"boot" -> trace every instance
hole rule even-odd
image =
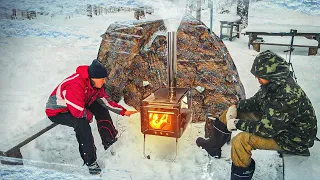
[[[232,162],[231,175],[231,180],[251,180],[255,170],[255,162],[252,158],[251,161],[252,159],[250,166],[248,167],[242,168],[244,167],[239,167],[235,166]]]
[[[228,131],[226,125],[221,122],[218,118],[216,118],[208,117],[213,120],[212,122],[213,126],[211,134],[209,135],[209,139],[205,139],[201,137],[197,138],[196,142],[197,146],[202,148],[206,150],[208,153],[210,155],[216,158],[220,158],[221,156],[221,147],[228,141],[230,141],[231,133],[232,132]]]
[[[96,161],[94,162],[90,165],[88,165],[89,173],[93,175],[97,175],[101,173],[101,169],[97,162]]]

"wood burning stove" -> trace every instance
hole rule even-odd
[[[181,137],[183,133],[191,119],[191,96],[190,92],[188,88],[176,88],[176,97],[172,100],[168,99],[168,94],[170,94],[169,88],[160,88],[145,99],[143,100],[141,110],[141,132],[144,134],[148,134],[161,136],[165,136],[179,138]]]
[[[145,140],[146,134],[161,136],[174,137],[176,138],[176,143],[183,133],[191,119],[192,115],[191,102],[191,93],[189,88],[176,88],[177,53],[177,49],[176,32],[168,32],[167,43],[168,56],[167,60],[168,72],[168,88],[161,88],[157,90],[150,95],[142,101],[141,110],[141,131],[144,135],[144,156],[145,154]]]

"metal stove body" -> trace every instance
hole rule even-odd
[[[141,114],[141,133],[146,134],[164,136],[179,138],[181,137],[189,122],[190,122],[192,113],[191,108],[191,94],[189,88],[176,88],[176,98],[171,101],[168,100],[169,88],[160,88],[145,99],[144,99],[142,103]]]
[[[145,144],[146,134],[152,135],[172,137],[176,137],[176,145],[179,137],[180,138],[185,130],[188,124],[191,120],[192,114],[191,103],[192,105],[191,93],[189,88],[177,88],[176,86],[177,82],[176,77],[177,65],[177,37],[176,32],[168,32],[167,39],[167,49],[168,57],[167,55],[168,77],[168,88],[161,88],[157,90],[150,95],[142,101],[141,110],[141,131],[144,135],[144,156],[145,154]]]

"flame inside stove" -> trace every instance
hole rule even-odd
[[[155,129],[170,130],[171,128],[171,115],[169,115],[174,113],[169,113],[158,112],[160,113],[154,112],[149,112],[149,123],[152,128]]]

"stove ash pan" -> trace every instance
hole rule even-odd
[[[181,137],[188,124],[191,120],[192,115],[191,104],[191,94],[189,88],[175,88],[175,97],[170,96],[170,88],[160,88],[142,101],[141,112],[141,132],[144,134],[172,137],[179,138]]]

